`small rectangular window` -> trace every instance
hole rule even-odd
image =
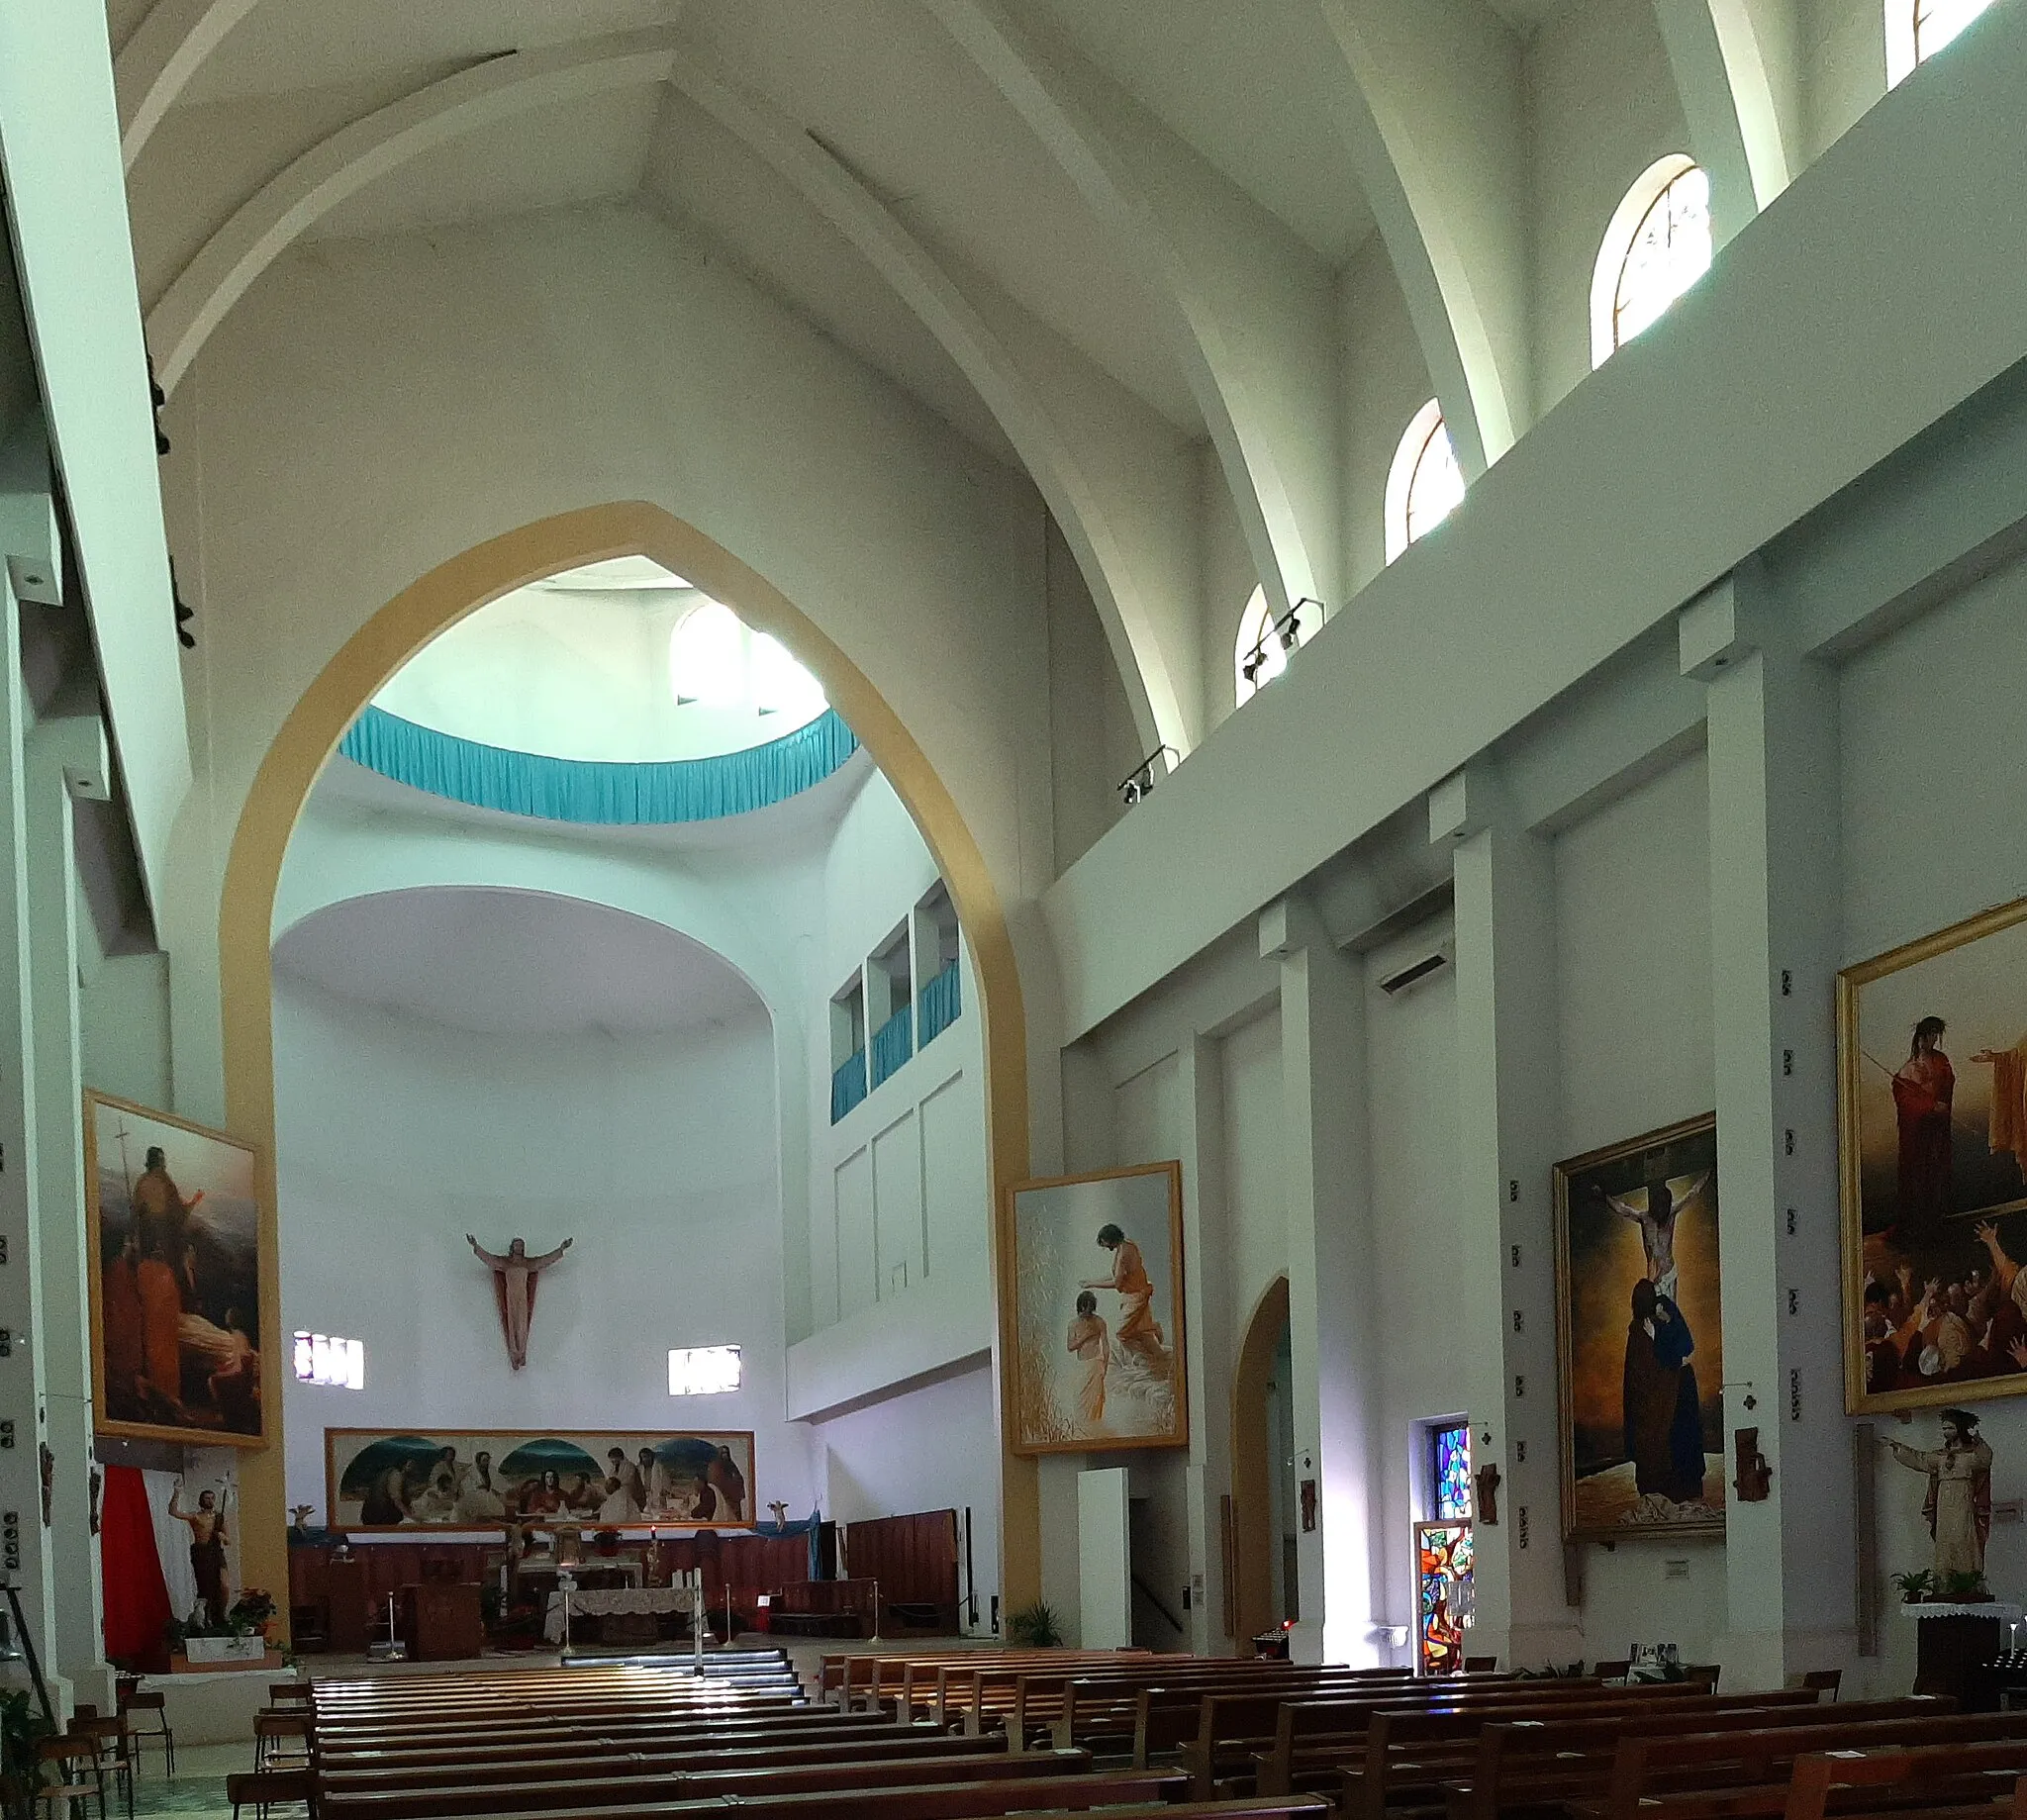
[[[669,1393],[674,1396],[724,1393],[738,1390],[741,1381],[741,1357],[738,1345],[718,1345],[698,1348],[672,1349],[669,1353]]]
[[[299,1330],[293,1336],[293,1370],[296,1381],[329,1388],[362,1389],[364,1380],[364,1351],[362,1341]]]

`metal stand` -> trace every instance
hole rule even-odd
[[[26,1620],[19,1588],[13,1581],[0,1581],[0,1591],[4,1591],[10,1611],[14,1635],[19,1641],[20,1654],[26,1662],[42,1713],[53,1731],[58,1729],[58,1722],[35,1648],[32,1633]]]
[[[872,1581],[873,1593],[873,1633],[868,1642],[877,1643],[884,1641],[881,1635],[881,1611],[880,1588],[878,1581]]]
[[[572,1574],[565,1570],[558,1573],[556,1590],[561,1603],[562,1629],[563,1633],[560,1650],[560,1660],[567,1662],[572,1659],[572,1615],[571,1596],[576,1588],[576,1582]]]

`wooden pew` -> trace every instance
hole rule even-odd
[[[1200,1664],[1171,1671],[1030,1678],[1019,1687],[1007,1724],[1016,1743],[1043,1731],[1059,1749],[1119,1739],[1143,1768],[1149,1753],[1133,1742],[1142,1732],[1143,1693],[1156,1696],[1153,1704],[1185,1706],[1194,1717],[1200,1697],[1210,1693],[1281,1692],[1295,1697],[1371,1687],[1405,1687],[1408,1679],[1391,1671],[1354,1670],[1338,1666],[1297,1666],[1272,1662]]]
[[[1268,1775],[1265,1793],[1292,1789],[1298,1765],[1306,1772],[1325,1772],[1324,1784],[1334,1788],[1341,1766],[1362,1759],[1370,1738],[1372,1717],[1380,1713],[1479,1716],[1551,1716],[1585,1706],[1612,1709],[1652,1697],[1645,1689],[1606,1688],[1583,1679],[1444,1677],[1403,1688],[1342,1693],[1248,1707],[1227,1698],[1199,1712],[1194,1733],[1179,1747],[1183,1763],[1193,1775],[1193,1796],[1207,1799],[1213,1782]],[[1667,1697],[1691,1697],[1692,1689],[1678,1683]]]
[[[531,1767],[550,1763],[622,1756],[636,1758],[712,1749],[762,1748],[788,1744],[850,1743],[860,1739],[882,1740],[902,1731],[934,1736],[932,1727],[901,1728],[872,1714],[862,1723],[832,1714],[832,1722],[775,1724],[733,1720],[704,1728],[686,1727],[648,1733],[519,1738],[507,1742],[482,1730],[462,1735],[442,1735],[421,1745],[406,1741],[391,1747],[317,1744],[311,1761],[320,1772],[329,1773],[375,1770],[393,1773],[474,1764],[509,1763]]]
[[[1784,1810],[1786,1820],[1823,1820],[1836,1794],[1854,1796],[1836,1803],[1837,1812],[1940,1814],[1960,1808],[1991,1815],[1995,1801],[2004,1801],[2016,1816],[2027,1809],[2027,1732],[2013,1739],[1896,1749],[1836,1750],[1805,1755],[1795,1762]]]
[[[1482,1712],[1428,1715],[1376,1713],[1369,1722],[1364,1752],[1341,1772],[1346,1820],[1385,1820],[1404,1807],[1441,1808],[1447,1782],[1468,1772],[1478,1734],[1490,1715]],[[1590,1699],[1530,1710],[1510,1708],[1491,1718],[1613,1717],[1638,1721],[1657,1719],[1664,1710],[1689,1718],[1763,1704],[1771,1708],[1815,1705],[1815,1690],[1787,1690],[1742,1695],[1708,1695],[1693,1681],[1599,1690]],[[1295,1768],[1295,1787],[1303,1787],[1304,1767],[1300,1757]]]
[[[1732,1703],[1729,1710],[1711,1710],[1696,1700],[1660,1712],[1528,1720],[1499,1719],[1486,1725],[1479,1737],[1468,1775],[1446,1785],[1448,1820],[1496,1820],[1502,1810],[1557,1805],[1601,1795],[1608,1790],[1620,1742],[1636,1738],[1648,1741],[1649,1760],[1669,1758],[1665,1739],[1751,1731],[1807,1730],[1814,1734],[1890,1720],[1923,1720],[1948,1715],[1954,1703],[1929,1695],[1845,1704],[1832,1720],[1820,1704],[1786,1703],[1805,1690],[1785,1691],[1781,1701],[1768,1694],[1718,1696]]]
[[[1821,1726],[1770,1728],[1764,1731],[1677,1737],[1663,1740],[1625,1739],[1617,1747],[1610,1780],[1602,1800],[1572,1802],[1572,1811],[1598,1820],[1701,1820],[1714,1815],[1779,1815],[1785,1811],[1789,1777],[1800,1755],[1881,1746],[1907,1748],[1933,1744],[1967,1748],[2027,1738],[2027,1713],[1965,1714],[1854,1724],[1831,1718],[1826,1708]]]
[[[929,1673],[946,1664],[974,1667],[1026,1663],[1041,1666],[1069,1664],[1107,1664],[1149,1659],[1153,1653],[1139,1650],[1086,1651],[1043,1650],[973,1650],[828,1654],[821,1659],[819,1680],[819,1698],[849,1706],[860,1695],[876,1702],[887,1689],[894,1698],[911,1670]]]
[[[421,1789],[399,1786],[366,1792],[320,1787],[319,1820],[426,1820],[436,1814],[500,1814],[595,1807],[628,1808],[721,1797],[771,1794],[832,1795],[843,1790],[896,1788],[956,1782],[1009,1781],[1034,1786],[1037,1778],[1091,1772],[1088,1753],[1057,1753],[1046,1755],[974,1752],[880,1761],[830,1760],[814,1764],[728,1758],[681,1772],[633,1777],[594,1775],[562,1780]]]

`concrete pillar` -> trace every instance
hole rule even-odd
[[[1287,1172],[1285,1176],[1297,1486],[1314,1484],[1313,1518],[1300,1512],[1298,1557],[1301,1620],[1290,1642],[1297,1659],[1364,1664],[1381,1661],[1380,1516],[1382,1501],[1375,1317],[1370,1295],[1372,1248],[1366,1113],[1363,976],[1356,963],[1339,954],[1312,909],[1302,899],[1287,899],[1269,908],[1260,919],[1260,952],[1280,959]]]
[[[1231,1397],[1233,1343],[1226,1321],[1226,1298],[1216,1262],[1227,1256],[1223,1098],[1217,1041],[1195,1033],[1179,1052],[1179,1095],[1183,1123],[1183,1206],[1190,1448],[1184,1488],[1191,1595],[1189,1648],[1198,1655],[1224,1655],[1236,1648],[1224,1625],[1226,1564],[1223,1557],[1222,1500],[1231,1488]]]
[[[103,1656],[103,1607],[99,1542],[91,1523],[93,1417],[88,1237],[85,1224],[73,795],[105,797],[111,768],[102,721],[95,716],[49,719],[29,736],[27,755],[28,881],[41,1251],[48,1444],[54,1457],[51,1497],[56,1665],[83,1698],[112,1711],[114,1682]]]
[[[1777,1686],[1788,1670],[1823,1666],[1848,1657],[1855,1646],[1851,1525],[1823,1518],[1849,1507],[1850,1484],[1840,1357],[1833,989],[1839,942],[1839,764],[1835,674],[1794,651],[1754,570],[1741,570],[1683,611],[1678,626],[1682,670],[1707,683],[1713,991],[1727,1454],[1740,1427],[1754,1428],[1775,1476],[1766,1501],[1727,1500],[1728,1634],[1721,1648],[1728,1685]]]
[[[47,1431],[44,1304],[39,1280],[38,1171],[28,902],[28,847],[23,726],[26,714],[19,660],[21,608],[12,579],[13,557],[33,543],[41,517],[51,541],[55,533],[48,495],[0,491],[0,556],[10,557],[0,584],[0,1327],[8,1336],[0,1361],[0,1575],[20,1588],[32,1645],[47,1674],[52,1676],[57,1632],[50,1531],[41,1517],[40,1453]]]
[[[1566,1601],[1562,1559],[1551,1175],[1560,1135],[1554,875],[1551,845],[1518,825],[1490,770],[1474,769],[1446,781],[1430,797],[1430,839],[1453,843],[1460,1181],[1474,1228],[1498,1234],[1497,1246],[1474,1246],[1452,1263],[1458,1294],[1458,1344],[1468,1346],[1473,1471],[1494,1464],[1500,1474],[1495,1524],[1480,1510],[1474,1525],[1474,1613],[1470,1653],[1498,1656],[1501,1668],[1570,1660],[1583,1654],[1581,1631]]]

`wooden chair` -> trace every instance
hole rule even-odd
[[[1593,1676],[1599,1680],[1624,1679],[1630,1665],[1627,1659],[1619,1660],[1599,1660],[1593,1665]]]
[[[50,1820],[61,1814],[73,1814],[76,1801],[97,1799],[100,1820],[106,1820],[105,1783],[98,1767],[98,1744],[95,1739],[69,1735],[40,1740],[36,1748],[36,1760],[49,1778],[35,1794],[36,1806]]]
[[[81,1707],[72,1722],[71,1735],[92,1740],[96,1748],[94,1766],[101,1778],[110,1775],[123,1798],[129,1820],[133,1820],[135,1809],[134,1777],[135,1756],[130,1729],[124,1715],[100,1716],[84,1713]]]
[[[1686,1665],[1685,1670],[1685,1679],[1700,1691],[1706,1693],[1716,1693],[1721,1671],[1721,1665]]]
[[[308,1714],[300,1712],[279,1713],[270,1711],[257,1714],[254,1723],[255,1753],[255,1772],[306,1769],[309,1761],[307,1744]],[[289,1745],[291,1740],[296,1741],[294,1749]]]
[[[167,1721],[165,1695],[161,1690],[144,1690],[136,1683],[122,1683],[120,1694],[120,1712],[129,1722],[129,1736],[133,1742],[137,1769],[142,1757],[141,1740],[147,1738],[159,1739],[164,1754],[166,1774],[173,1779],[175,1772],[175,1746],[173,1732]],[[135,1723],[136,1714],[154,1714],[155,1724],[145,1727]]]
[[[1467,1656],[1464,1661],[1465,1673],[1488,1673],[1497,1670],[1497,1656]]]
[[[1828,1704],[1837,1700],[1841,1682],[1841,1668],[1821,1671],[1796,1672],[1787,1676],[1784,1684],[1790,1689],[1814,1690],[1828,1695]]]
[[[270,1708],[283,1709],[300,1706],[307,1708],[312,1702],[312,1685],[306,1680],[288,1680],[268,1683],[268,1696]]]
[[[270,1806],[300,1803],[308,1809],[311,1799],[311,1774],[306,1769],[229,1773],[226,1779],[228,1799],[232,1806],[234,1820],[238,1820],[242,1806],[252,1806],[257,1820],[267,1820]]]

